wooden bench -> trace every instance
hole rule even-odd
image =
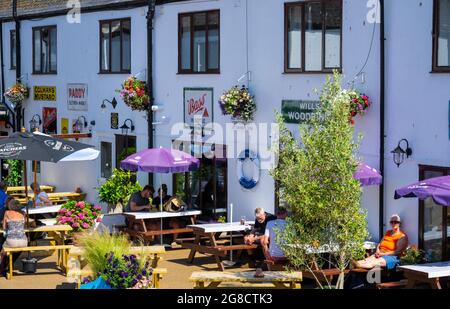
[[[383,289],[400,288],[404,288],[407,286],[408,282],[408,280],[406,279],[394,282],[392,282],[380,283],[375,286],[379,289]]]
[[[79,269],[75,270],[71,270],[68,272],[68,276],[75,279],[77,286],[78,290],[80,287],[82,278],[84,278],[89,277],[94,275],[92,270],[88,269]],[[167,269],[165,268],[154,268],[152,274],[152,279],[154,287],[155,288],[160,288],[160,282],[165,274],[167,274]]]
[[[195,288],[218,288],[220,284],[225,283],[256,284],[272,284],[275,288],[284,289],[297,289],[301,288],[302,274],[301,272],[289,272],[283,271],[279,272],[273,271],[264,272],[264,277],[254,277],[255,271],[237,272],[213,271],[198,271],[192,273],[189,280],[195,283]],[[265,286],[263,288],[267,289],[269,287]],[[254,289],[254,286],[250,287]]]
[[[173,234],[191,233],[192,229],[188,228],[170,229],[157,230],[153,230],[145,232],[132,230],[127,228],[123,231],[128,234],[132,237],[148,237],[164,235]]]
[[[6,254],[7,258],[9,257],[9,271],[7,274],[7,278],[8,280],[12,279],[13,275],[13,253],[18,252],[24,252],[47,251],[53,251],[55,250],[62,251],[62,255],[59,255],[57,265],[64,269],[66,272],[67,268],[67,260],[68,252],[74,247],[71,245],[55,245],[51,246],[38,246],[20,247],[12,248],[4,247],[3,249]]]

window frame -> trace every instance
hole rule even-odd
[[[432,34],[433,40],[432,38],[433,43],[432,60],[432,69],[431,73],[450,73],[450,62],[448,66],[438,66],[438,55],[439,39],[438,41],[439,35],[439,27],[440,29],[439,18],[440,8],[439,4],[440,0],[434,0],[433,5],[433,30]]]
[[[132,50],[131,46],[132,36],[132,28],[131,17],[126,17],[124,18],[120,18],[103,20],[99,20],[99,74],[131,74],[132,58],[131,52]],[[114,22],[120,22],[120,71],[112,71],[112,57],[111,59],[112,51],[112,39],[111,24]],[[123,36],[123,27],[122,23],[128,21],[130,25],[130,68],[125,70],[123,68],[123,39],[122,34]],[[109,24],[109,56],[108,54],[109,63],[108,64],[109,70],[104,70],[102,67],[102,27],[105,23]]]
[[[43,30],[47,29],[48,30],[53,29],[56,33],[56,39],[57,37],[57,26],[55,25],[50,25],[46,26],[41,26],[33,27],[32,30],[32,66],[33,66],[32,70],[32,74],[39,75],[53,75],[57,74],[57,61],[58,57],[56,52],[56,70],[51,70],[51,35],[49,35],[49,45],[48,43],[49,49],[48,55],[49,71],[47,72],[43,72],[42,69],[43,61],[42,45],[43,47],[42,40],[42,34]],[[36,56],[35,51],[35,33],[38,29],[41,35],[40,54],[40,70],[36,70],[35,65]]]
[[[16,33],[15,29],[11,29],[13,30],[10,30],[10,70],[16,70],[17,62],[17,56],[16,45],[16,41],[15,41],[17,38],[15,33]],[[16,62],[14,64],[13,57],[13,48],[15,53],[16,58]],[[13,41],[13,34],[14,32],[14,37],[15,39]]]
[[[178,74],[220,74],[220,66],[221,36],[221,27],[220,9],[215,9],[211,10],[199,11],[180,13],[178,15]],[[194,27],[193,25],[194,15],[206,13],[206,31],[205,35],[206,39],[205,50],[205,54],[206,70],[203,72],[198,72],[194,71],[193,67],[194,63]],[[218,69],[209,69],[209,41],[208,37],[209,31],[208,16],[213,13],[217,13],[218,17]],[[181,23],[183,17],[190,17],[190,69],[182,69],[182,30],[181,32],[182,25],[182,21]]]
[[[326,0],[309,0],[305,1],[289,2],[284,3],[284,74],[316,74],[331,73],[335,70],[342,71],[342,62],[343,58],[342,54],[343,48],[342,44],[343,42],[343,0],[334,0],[330,1]],[[325,65],[326,43],[325,37],[326,33],[326,15],[322,13],[322,53],[321,57],[322,63],[322,70],[306,70],[305,67],[306,62],[305,57],[305,42],[306,12],[305,8],[308,3],[321,3],[322,8],[322,12],[325,12],[325,3],[335,2],[339,4],[341,9],[340,38],[340,66],[335,68],[327,68]],[[292,7],[297,7],[300,6],[302,11],[301,30],[301,68],[289,68],[288,28],[289,23],[288,16],[288,10]]]

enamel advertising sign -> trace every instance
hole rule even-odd
[[[213,121],[213,88],[184,88],[184,121],[186,126],[193,127],[200,125],[202,128],[206,124]]]

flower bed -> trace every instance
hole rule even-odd
[[[136,110],[143,111],[147,109],[150,102],[150,98],[148,94],[148,89],[146,84],[144,81],[140,80],[133,76],[132,76],[125,80],[121,86],[122,88],[121,90],[117,90],[127,106],[129,106],[132,110]]]
[[[83,201],[68,201],[61,207],[56,218],[58,224],[64,224],[69,225],[73,228],[74,232],[77,232],[91,228],[97,222],[101,222],[100,214],[101,210],[101,207],[97,205],[95,206]]]
[[[224,115],[231,115],[234,119],[238,120],[242,120],[246,122],[252,121],[254,117],[254,113],[256,112],[256,104],[254,98],[246,87],[239,88],[238,86],[235,86],[230,89],[224,92],[220,99],[219,103],[221,108]]]
[[[29,97],[29,91],[28,87],[22,84],[18,83],[12,86],[13,87],[8,88],[4,94],[7,99],[11,102],[17,105],[18,105],[22,104],[25,99]]]

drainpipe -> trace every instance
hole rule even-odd
[[[386,179],[384,171],[385,169],[384,167],[385,139],[385,74],[385,11],[384,0],[380,0],[380,130],[379,134],[380,140],[380,150],[379,154],[380,160],[379,167],[380,165],[380,171],[383,176],[383,181],[379,188],[379,239],[381,240],[384,234],[384,197],[385,181]]]
[[[21,39],[20,30],[20,21],[17,16],[17,0],[13,0],[13,19],[15,22],[16,45],[16,81],[19,82],[21,81],[21,50],[20,37]],[[22,117],[22,110],[21,106],[17,106],[15,107],[16,119],[16,131],[20,131],[21,129]]]
[[[0,72],[1,78],[0,82],[1,96],[1,104],[8,110],[9,114],[8,113],[6,122],[14,129],[15,129],[15,116],[14,112],[9,106],[6,102],[4,94],[5,90],[5,79],[4,74],[5,70],[4,55],[3,32],[3,20],[0,20]],[[9,115],[13,115],[10,119]],[[7,124],[4,128],[8,128]]]
[[[153,121],[153,114],[152,107],[154,104],[153,76],[153,28],[154,30],[153,24],[155,12],[155,0],[148,0],[147,26],[147,84],[149,91],[150,102],[147,110],[148,140],[148,149],[153,148],[154,141],[153,130],[154,132]],[[153,185],[153,174],[149,172],[149,177],[148,181],[149,185]]]

